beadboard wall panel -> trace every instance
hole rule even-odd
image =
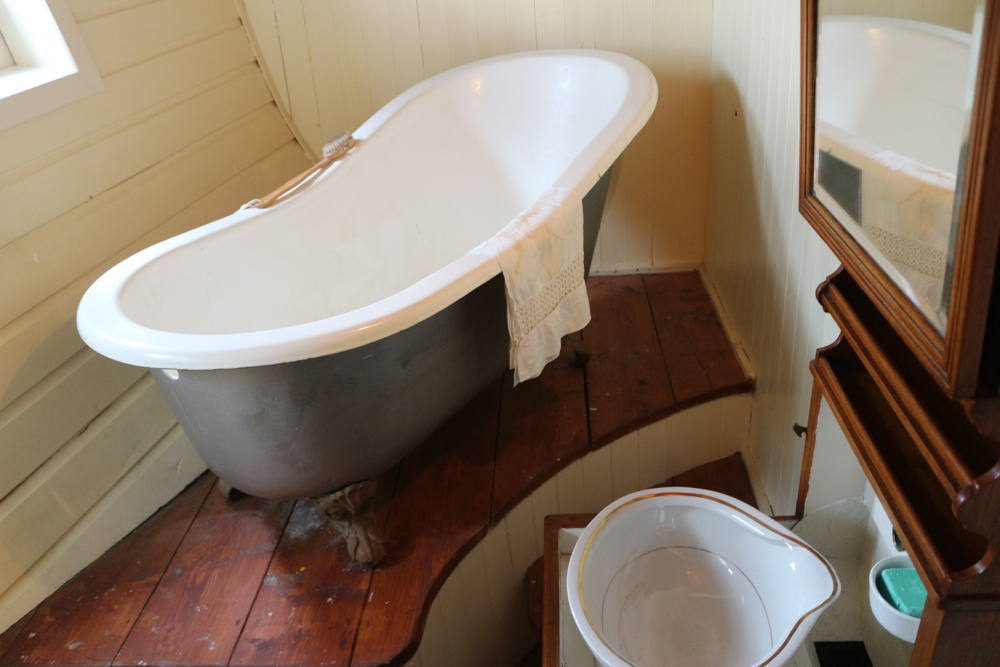
[[[712,0],[384,0],[237,0],[273,92],[292,128],[314,157],[320,153],[324,141],[344,131],[356,129],[376,110],[415,83],[453,67],[487,57],[526,50],[577,47],[622,51],[652,68],[659,84],[659,103],[651,121],[626,150],[613,185],[594,262],[595,272],[610,272],[699,265],[702,261],[707,192],[711,94]]]
[[[741,341],[757,375],[747,465],[757,470],[775,515],[794,513],[804,442],[791,429],[793,423],[807,423],[811,381],[807,366],[817,347],[831,342],[837,333],[814,298],[815,287],[837,266],[834,257],[798,213],[799,0],[716,0],[713,25],[715,50],[712,59],[712,141],[705,257],[706,268],[737,339]]]
[[[438,667],[509,667],[516,664],[536,643],[526,619],[527,600],[525,577],[528,566],[543,554],[544,517],[548,514],[598,512],[614,500],[635,491],[652,486],[694,467],[739,451],[745,452],[750,424],[751,396],[741,395],[715,400],[676,414],[636,431],[578,460],[553,477],[522,501],[479,542],[446,580],[430,608],[424,634],[417,653],[408,664]],[[652,482],[645,467],[650,465],[658,476]]]
[[[308,166],[309,162],[274,104],[232,0],[76,0],[68,3],[106,83],[105,92],[0,132],[0,461],[0,627],[6,627],[140,522],[203,470],[147,372],[102,358],[84,347],[75,329],[75,309],[85,289],[105,270],[138,250],[226,214]]]

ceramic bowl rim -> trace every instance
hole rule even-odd
[[[810,617],[815,617],[836,600],[840,593],[841,587],[837,574],[825,557],[793,533],[751,506],[733,497],[709,490],[684,487],[669,487],[662,489],[652,489],[640,491],[624,496],[605,507],[586,527],[573,550],[567,574],[569,579],[576,573],[575,581],[567,581],[567,595],[574,621],[581,626],[579,615],[584,615],[588,632],[583,632],[584,628],[580,629],[591,650],[599,649],[607,655],[599,656],[604,663],[612,656],[624,665],[635,665],[609,645],[597,629],[583,600],[583,572],[587,556],[597,536],[613,517],[626,508],[636,503],[653,498],[694,498],[698,504],[687,504],[688,507],[699,507],[701,501],[718,504],[730,511],[735,511],[761,528],[774,534],[776,538],[792,543],[804,549],[824,565],[831,579],[832,589],[830,595],[820,603],[806,612],[798,619],[782,642],[763,658],[749,667],[763,667],[772,663],[788,646],[797,632]],[[596,638],[600,644],[594,647],[588,634]],[[675,505],[685,506],[681,503],[667,503]]]
[[[869,586],[869,604],[876,619],[885,630],[894,636],[911,644],[915,642],[917,630],[921,619],[904,613],[891,604],[881,593],[878,589],[876,579],[879,573],[886,569],[897,567],[913,568],[912,558],[905,552],[901,552],[881,559],[872,566],[869,572],[868,582]],[[889,625],[893,626],[891,630]]]

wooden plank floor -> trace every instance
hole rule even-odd
[[[381,477],[375,519],[385,530],[390,553],[374,571],[348,562],[343,545],[308,502],[245,499],[229,503],[212,490],[215,479],[207,474],[0,637],[0,664],[99,665],[401,665],[417,647],[431,600],[462,558],[505,514],[555,473],[587,453],[678,410],[721,397],[753,390],[732,350],[697,272],[593,278],[588,283],[594,319],[581,335],[591,349],[591,362],[584,371],[557,360],[537,379],[513,388],[509,372],[492,384],[411,455]],[[754,502],[741,465],[696,469],[675,483],[718,489]]]

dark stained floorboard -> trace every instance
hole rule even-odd
[[[9,649],[17,640],[24,627],[26,627],[33,617],[35,612],[33,611],[27,614],[17,622],[0,635],[0,664],[13,664],[15,659],[13,654],[9,653]]]
[[[591,351],[591,364],[584,372],[567,364],[569,355],[549,365],[542,377],[512,389],[505,373],[405,460],[382,482],[376,518],[385,523],[389,554],[375,571],[348,564],[342,539],[334,536],[308,503],[249,498],[229,503],[215,492],[168,535],[158,535],[154,517],[63,588],[89,592],[83,596],[58,593],[0,637],[2,664],[18,664],[15,653],[26,655],[25,664],[107,664],[116,644],[122,645],[114,664],[213,665],[352,665],[403,664],[418,646],[428,608],[446,577],[485,534],[491,524],[561,468],[588,452],[672,411],[752,388],[752,382],[744,377],[697,272],[655,275],[590,279],[593,321],[582,334]],[[738,455],[676,477],[674,484],[721,490],[754,505],[753,495]],[[119,555],[142,547],[143,542],[157,545],[158,556],[137,569]],[[131,581],[133,593],[111,614],[99,597]],[[184,515],[183,494],[164,511]],[[72,650],[70,636],[88,638]],[[107,631],[110,637],[103,643],[94,636]],[[215,479],[207,475],[200,483],[206,487]],[[117,568],[121,584],[109,576]],[[85,646],[94,654],[75,653]],[[45,628],[46,637],[30,628]]]
[[[260,666],[280,664],[305,665],[348,665],[372,578],[372,570],[353,562],[349,557],[344,543],[328,520],[306,500],[300,500],[296,504],[232,658],[230,664]],[[375,508],[375,523],[379,530],[384,530],[400,467],[396,466],[379,477]]]
[[[564,467],[584,455],[589,449],[587,409],[583,370],[557,359],[539,378],[513,386],[511,373],[505,373],[496,454],[496,474],[493,484],[492,523],[496,524],[512,509],[535,489]]]
[[[674,478],[673,485],[714,491],[726,494],[738,499],[757,509],[759,509],[741,453],[737,453],[721,459],[695,468]]]
[[[501,382],[497,379],[402,463],[400,477],[386,529],[386,539],[392,548],[373,574],[368,601],[364,610],[351,665],[403,664],[417,649],[431,600],[463,557],[487,533],[490,516],[490,496],[480,491],[489,487],[493,478]]]
[[[592,355],[586,370],[591,440],[595,449],[641,426],[664,417],[674,410],[674,398],[662,353],[660,349],[642,277],[638,275],[609,277],[593,277],[588,280],[588,293],[591,301],[592,321],[583,331],[583,339],[591,349]]]
[[[216,665],[226,663],[232,653],[295,501],[277,501],[248,497],[231,503],[219,493],[213,492],[209,496],[170,563],[165,574],[129,634],[114,664],[128,665],[149,664]]]
[[[108,665],[113,661],[144,606],[163,575],[170,561],[215,482],[215,476],[206,473],[90,567],[47,599],[38,609],[10,651],[9,661],[28,664],[90,665]]]
[[[679,409],[720,397],[752,390],[753,384],[745,375],[734,353],[698,272],[683,272],[644,275],[643,280],[648,296],[664,360],[667,366],[676,403]]]

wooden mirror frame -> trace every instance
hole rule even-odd
[[[964,182],[960,179],[962,203],[946,329],[943,337],[814,194],[815,112],[818,0],[802,0],[800,157],[799,210],[951,399],[982,398],[998,394],[997,354],[1000,350],[1000,326],[989,317],[1000,229],[1000,101],[997,94],[997,78],[1000,73],[1000,6],[993,0],[987,0]],[[985,346],[987,373],[981,373]]]

